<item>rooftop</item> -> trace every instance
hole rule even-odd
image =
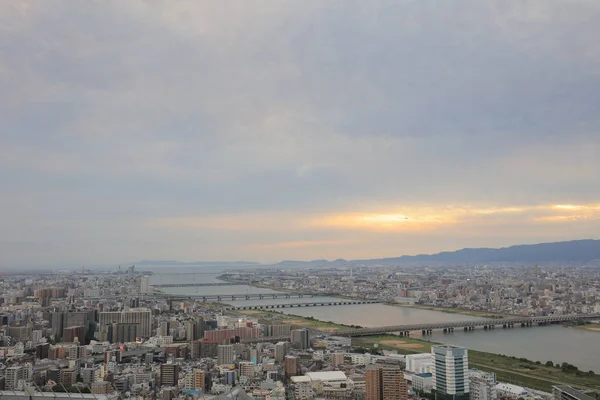
[[[347,378],[346,374],[341,371],[321,371],[319,372],[309,372],[305,374],[310,378],[311,381],[337,381],[346,380]]]

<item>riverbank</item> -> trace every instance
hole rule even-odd
[[[355,328],[352,326],[334,323],[330,321],[323,321],[315,319],[311,317],[306,317],[290,314],[284,314],[280,312],[261,310],[236,310],[234,315],[243,315],[261,319],[270,323],[276,323],[278,322],[292,325],[296,327],[313,329],[325,332],[334,333],[338,330],[344,329]]]
[[[542,361],[534,361],[473,350],[469,350],[469,367],[496,373],[498,381],[514,384],[548,392],[552,392],[552,386],[558,384],[564,384],[583,389],[600,390],[600,375],[583,372],[565,372],[560,366],[548,365]],[[430,353],[432,346],[440,343],[417,339],[388,335],[353,338],[353,346],[365,348],[372,352],[382,348],[396,351],[400,354]]]
[[[453,308],[434,306],[413,304],[391,303],[385,303],[391,305],[398,307],[421,309],[433,311],[437,311],[446,313],[455,314],[467,315],[475,317],[488,318],[492,319],[495,318],[499,319],[506,318],[517,317],[517,315],[506,314],[483,311],[469,310],[470,309]]]
[[[584,325],[575,325],[569,327],[576,329],[600,333],[600,324],[588,324]]]

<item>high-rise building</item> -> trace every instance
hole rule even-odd
[[[116,323],[118,324],[113,324],[113,341],[117,343],[122,343],[135,342],[138,335],[137,335],[139,324]]]
[[[366,377],[365,400],[407,400],[408,396],[408,392],[407,383],[401,370],[398,365],[376,364],[367,366]]]
[[[51,315],[51,332],[55,339],[60,340],[62,336],[62,334],[64,327],[64,313],[62,312],[52,312]]]
[[[286,342],[278,342],[275,346],[275,361],[279,363],[281,363],[284,361],[285,357],[289,351],[290,343]]]
[[[217,357],[218,361],[218,365],[233,364],[235,360],[234,346],[232,345],[219,345],[218,348],[218,352]]]
[[[140,292],[143,293],[150,293],[150,277],[148,276],[144,276],[141,278],[140,285]]]
[[[178,382],[179,378],[179,365],[175,364],[161,364],[160,369],[160,375],[161,385],[172,386],[176,386]]]
[[[146,308],[137,308],[121,312],[101,312],[98,314],[99,318],[99,325],[102,326],[115,323],[128,324],[139,324],[137,335],[140,337],[146,338],[151,336],[151,326],[152,320],[151,311]]]
[[[285,324],[279,324],[277,325],[265,325],[264,328],[264,336],[271,337],[285,337],[285,336],[289,337],[291,334],[291,325]]]
[[[77,341],[81,342],[79,343],[84,343],[86,333],[85,332],[85,326],[73,326],[71,327],[65,327],[63,331],[62,337],[62,341],[70,343]]]
[[[238,337],[242,339],[247,338],[256,338],[260,337],[261,333],[261,329],[256,327],[240,327],[232,329],[227,329],[204,331],[204,339],[212,341],[222,342],[225,340],[229,340],[233,338]]]
[[[496,374],[494,373],[486,372],[473,369],[469,371],[469,382],[470,400],[491,400],[495,398],[494,387],[496,384]]]
[[[308,329],[299,329],[295,330],[292,330],[291,335],[292,344],[297,348],[302,349],[306,349],[310,348],[309,333]]]
[[[442,345],[438,346],[432,346],[431,351],[434,358],[433,381],[433,390],[436,400],[465,400],[469,399],[468,351],[464,348],[447,345]]]
[[[284,369],[286,378],[290,378],[290,377],[298,375],[300,372],[300,367],[299,360],[297,357],[289,355],[285,355],[284,365]]]
[[[170,323],[167,321],[161,321],[159,324],[157,331],[157,335],[160,336],[167,336],[169,335],[170,327]]]
[[[196,325],[194,321],[187,321],[185,326],[186,330],[186,340],[191,341],[195,340],[196,338],[196,333],[195,335],[196,329]]]

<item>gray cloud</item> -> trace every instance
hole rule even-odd
[[[600,197],[596,174],[600,167],[600,115],[596,98],[600,88],[600,54],[594,40],[599,34],[600,4],[594,1],[419,1],[237,2],[227,6],[195,1],[66,2],[50,1],[7,1],[0,5],[0,177],[2,188],[0,241],[13,244],[16,231],[20,242],[48,243],[62,250],[35,257],[20,246],[5,245],[8,263],[75,262],[89,257],[108,262],[149,256],[159,241],[167,258],[203,258],[216,234],[202,229],[163,232],[142,230],[147,221],[158,218],[238,215],[269,212],[302,215],[343,212],[373,208],[375,213],[399,205],[593,203]],[[254,245],[279,240],[257,226],[255,233],[219,236],[228,246],[221,258],[257,257],[269,260],[297,247],[248,251]],[[292,242],[322,240],[333,243],[341,234],[308,231],[285,239]],[[383,248],[372,243],[358,250],[368,254],[398,251],[391,244]],[[332,247],[341,257],[350,249],[340,244]],[[431,252],[443,246],[444,240],[431,240]],[[414,237],[422,251],[427,251],[426,239]],[[322,254],[300,247],[308,258]],[[188,238],[196,236],[206,245],[193,245]],[[69,251],[71,239],[85,242]],[[488,245],[506,242],[489,239]]]

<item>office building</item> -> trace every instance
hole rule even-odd
[[[468,350],[461,347],[446,345],[432,346],[431,351],[434,359],[433,378],[433,386],[432,390],[435,395],[436,400],[465,400],[469,399],[469,383],[468,360]]]
[[[595,400],[592,396],[587,395],[566,385],[557,385],[552,387],[553,389],[552,394],[553,392],[553,400]]]
[[[299,329],[295,330],[292,330],[291,335],[291,339],[293,346],[299,349],[306,349],[310,348],[309,333],[308,329]]]
[[[140,292],[143,293],[150,293],[150,277],[148,276],[144,276],[141,278],[140,285]]]
[[[473,369],[469,371],[469,384],[470,400],[492,400],[496,398],[495,385],[496,387],[496,374]]]
[[[218,364],[220,365],[233,364],[235,360],[234,346],[232,345],[218,345],[218,352],[217,356]]]
[[[161,385],[172,386],[176,386],[178,382],[179,378],[179,365],[175,364],[161,364],[160,369],[160,375]]]
[[[398,365],[377,364],[367,366],[366,376],[365,397],[366,400],[407,400],[408,396],[408,392],[407,383],[401,370]]]

